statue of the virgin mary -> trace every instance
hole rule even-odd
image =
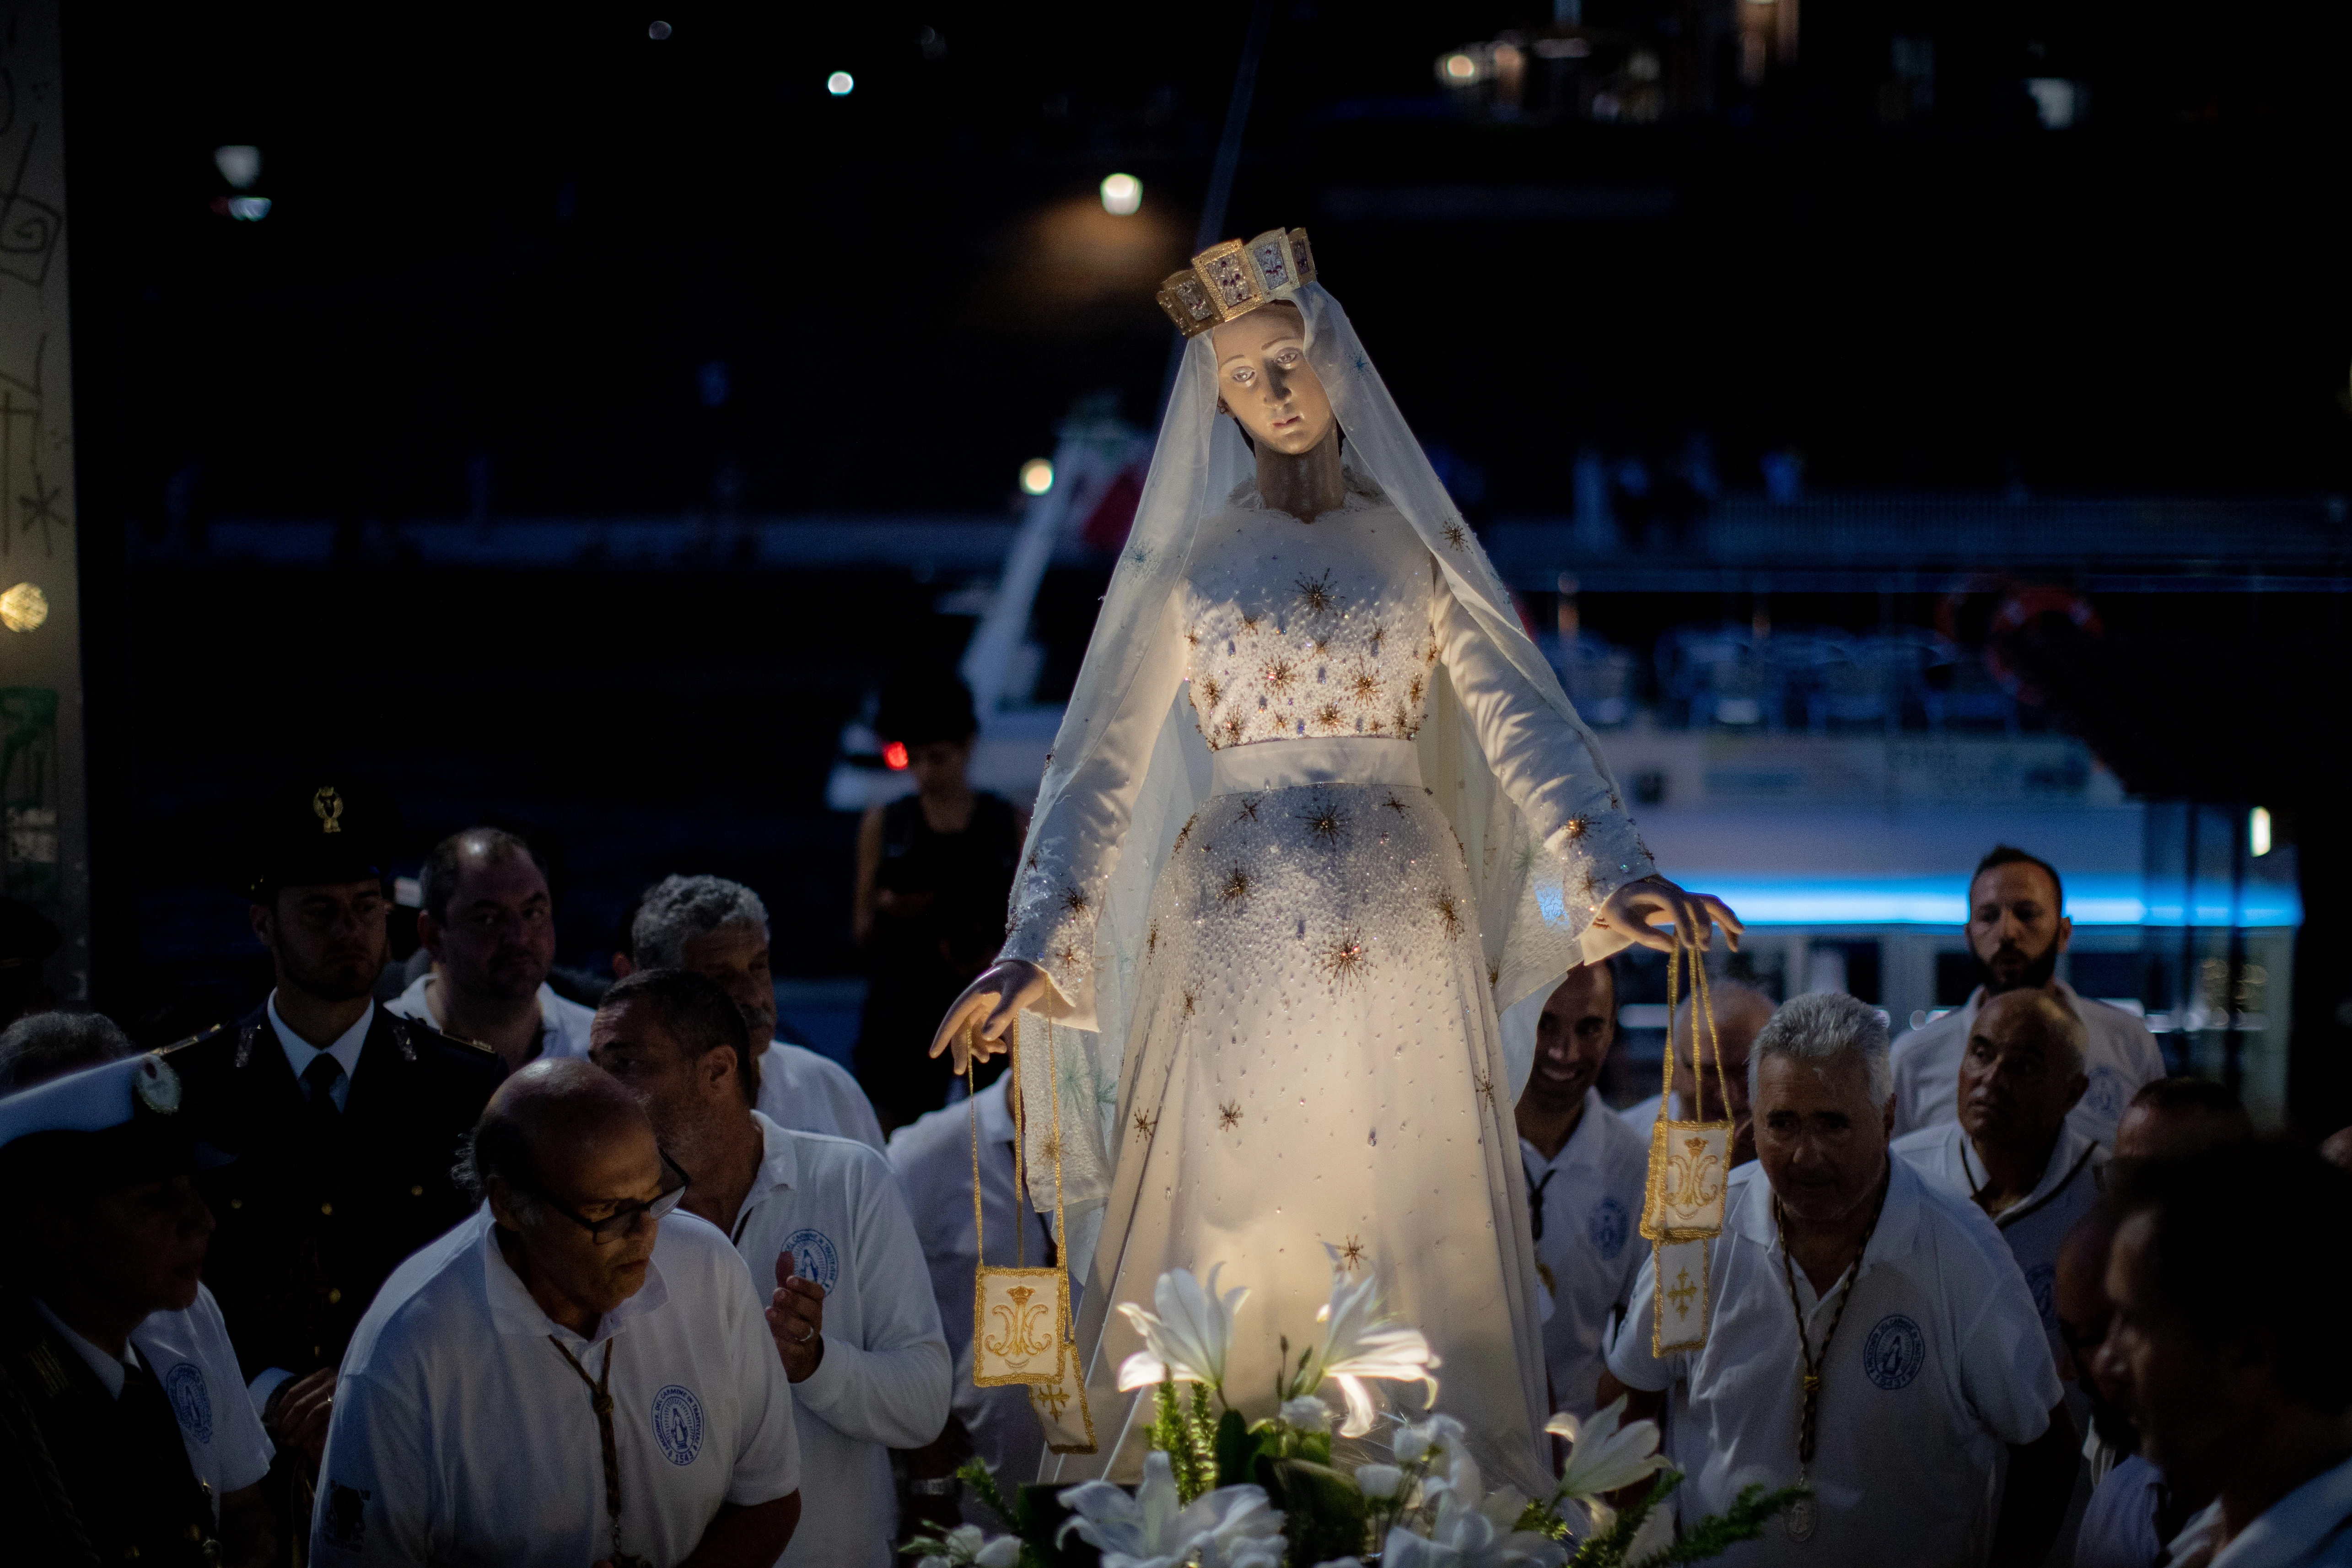
[[[1657,948],[1739,929],[1727,909],[1659,878],[1599,751],[1412,435],[1338,302],[1319,285],[1303,229],[1213,247],[1163,288],[1160,300],[1190,339],[1139,506],[1043,779],[1000,958],[950,1010],[934,1047],[992,1053],[1022,1012],[1029,1172],[1041,1205],[1066,1205],[1065,1249],[1087,1287],[1075,1340],[1097,1440],[1092,1456],[1064,1455],[1057,1478],[1139,1475],[1150,1394],[1118,1392],[1117,1369],[1143,1342],[1114,1305],[1151,1302],[1158,1276],[1178,1267],[1249,1285],[1227,1362],[1226,1394],[1252,1415],[1273,1414],[1283,1335],[1308,1343],[1338,1268],[1378,1269],[1391,1310],[1424,1331],[1440,1362],[1437,1407],[1465,1419],[1492,1478],[1541,1491],[1546,1394],[1536,1270],[1511,1106],[1531,1066],[1535,1014],[1564,972],[1636,941]],[[1064,1111],[1058,1144],[1041,1144],[1052,1095]],[[1043,1019],[1056,1025],[1049,1075]]]

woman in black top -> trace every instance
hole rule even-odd
[[[948,670],[913,670],[897,675],[884,689],[876,727],[886,742],[903,746],[918,793],[866,812],[859,830],[854,934],[869,959],[870,984],[855,1056],[856,1071],[887,1131],[943,1105],[952,1077],[951,1058],[927,1054],[938,1020],[967,984],[992,961],[1003,942],[1008,898],[1026,826],[1025,814],[998,795],[972,790],[966,774],[978,729],[969,689]]]

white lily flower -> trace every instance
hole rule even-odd
[[[1220,1297],[1215,1289],[1223,1264],[1213,1267],[1205,1287],[1188,1269],[1177,1268],[1160,1275],[1153,1293],[1157,1314],[1124,1301],[1118,1306],[1145,1340],[1146,1349],[1129,1356],[1118,1370],[1118,1388],[1128,1391],[1169,1381],[1203,1384],[1221,1390],[1230,1347],[1234,1314],[1250,1291],[1240,1286]]]
[[[1332,1297],[1318,1313],[1317,1321],[1325,1325],[1325,1337],[1315,1365],[1321,1376],[1339,1383],[1349,1413],[1339,1435],[1360,1438],[1372,1429],[1374,1411],[1365,1378],[1423,1383],[1433,1402],[1439,1386],[1430,1369],[1439,1364],[1423,1333],[1382,1310],[1377,1276],[1368,1271],[1362,1281],[1351,1283],[1345,1269],[1335,1270]]]
[[[920,1559],[917,1568],[1016,1568],[1022,1545],[1020,1539],[1006,1534],[990,1539],[979,1526],[966,1523],[950,1530],[940,1543],[947,1548],[946,1554],[929,1553]]]
[[[1433,1415],[1423,1422],[1400,1425],[1392,1439],[1392,1454],[1399,1465],[1415,1465],[1433,1447],[1458,1450],[1466,1435],[1463,1424],[1450,1415]]]
[[[1328,1405],[1317,1396],[1308,1395],[1285,1400],[1279,1407],[1280,1420],[1302,1432],[1318,1433],[1329,1431],[1331,1417]]]
[[[1401,1468],[1393,1465],[1369,1463],[1356,1467],[1354,1477],[1360,1491],[1369,1502],[1382,1503],[1398,1499],[1405,1486],[1406,1475]]]
[[[1584,1502],[1636,1483],[1668,1466],[1668,1458],[1657,1453],[1660,1436],[1655,1423],[1642,1419],[1621,1426],[1628,1397],[1623,1395],[1581,1422],[1567,1412],[1555,1415],[1547,1424],[1546,1432],[1567,1437],[1573,1447],[1555,1494]]]
[[[1146,1456],[1142,1481],[1134,1495],[1108,1481],[1088,1481],[1057,1495],[1075,1515],[1062,1526],[1057,1541],[1074,1531],[1100,1552],[1103,1568],[1171,1568],[1196,1560],[1201,1568],[1278,1568],[1283,1549],[1280,1531],[1283,1515],[1270,1507],[1266,1493],[1255,1484],[1221,1487],[1180,1508],[1169,1455],[1156,1450]]]
[[[1513,1529],[1528,1500],[1508,1489],[1484,1494],[1480,1468],[1464,1447],[1451,1448],[1446,1477],[1427,1482],[1426,1494],[1436,1501],[1436,1514],[1425,1538],[1401,1525],[1391,1529],[1383,1556],[1383,1568],[1554,1568],[1566,1560],[1567,1552],[1542,1534]]]

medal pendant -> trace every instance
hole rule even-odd
[[[1786,1532],[1790,1540],[1800,1542],[1807,1542],[1814,1535],[1818,1521],[1814,1500],[1809,1496],[1793,1500],[1784,1515]]]

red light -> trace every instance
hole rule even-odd
[[[903,771],[908,768],[909,761],[907,748],[903,742],[893,741],[884,746],[882,755],[885,763],[891,771]]]

